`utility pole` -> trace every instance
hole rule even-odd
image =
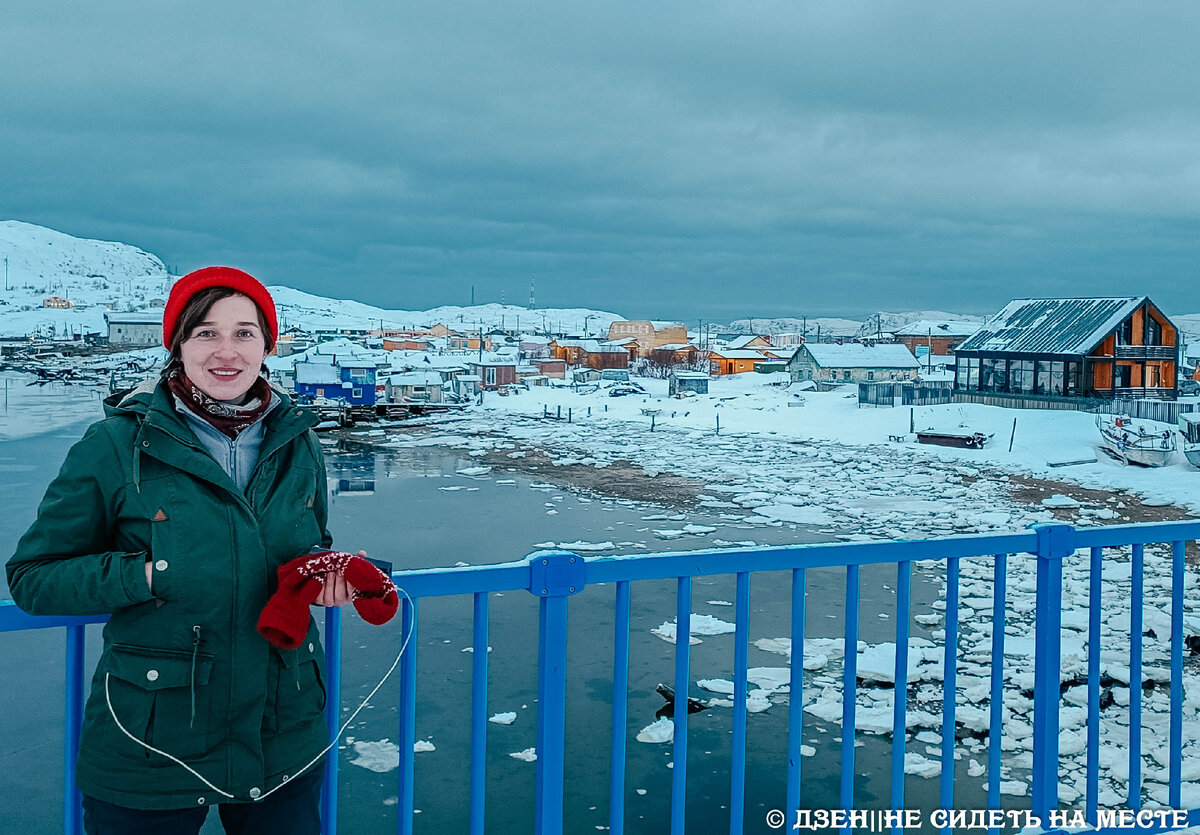
[[[8,276],[8,267],[9,259],[7,256],[4,258],[5,272],[5,289],[6,293],[9,289]]]

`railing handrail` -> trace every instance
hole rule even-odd
[[[857,643],[858,571],[861,565],[894,564],[901,568],[900,588],[907,589],[907,568],[917,561],[945,561],[947,568],[947,608],[943,722],[954,723],[953,691],[960,559],[995,558],[996,577],[1003,577],[1002,555],[1028,553],[1038,558],[1034,723],[1033,812],[1043,815],[1055,806],[1058,776],[1059,642],[1064,558],[1090,548],[1094,572],[1103,548],[1132,546],[1134,582],[1140,583],[1143,547],[1148,544],[1173,543],[1176,586],[1173,620],[1182,626],[1183,542],[1200,540],[1200,520],[1076,528],[1064,523],[1037,525],[1023,531],[956,535],[924,540],[845,542],[627,555],[583,557],[562,549],[538,551],[517,562],[393,572],[393,578],[408,594],[400,622],[407,642],[417,630],[416,607],[421,598],[454,595],[475,595],[473,726],[482,727],[486,708],[487,594],[524,588],[540,599],[537,819],[549,832],[561,831],[567,598],[596,583],[616,583],[618,612],[624,611],[627,630],[629,584],[633,581],[675,579],[677,588],[675,692],[687,693],[692,577],[738,574],[734,735],[744,734],[746,609],[749,595],[748,578],[756,572],[792,571],[793,640],[803,645],[804,577],[806,569],[843,567],[847,570],[846,647]],[[82,625],[103,622],[108,616],[50,617],[27,615],[7,599],[0,602],[0,631],[68,627],[67,779],[73,775],[72,738],[77,746],[82,709]],[[412,813],[412,753],[416,671],[415,645],[401,666],[401,822]],[[673,776],[672,831],[682,832],[687,735],[687,711],[675,711],[675,760],[681,764]],[[326,612],[327,655],[331,660],[327,720],[337,728],[340,625],[336,608]],[[843,757],[853,763],[854,720],[855,655],[847,652],[843,686]],[[482,741],[472,737],[472,832],[482,832],[482,785]],[[622,650],[614,667],[614,752],[624,744]],[[326,775],[326,833],[336,828],[336,758],[329,759]],[[792,724],[800,713],[802,680],[800,657],[792,656]],[[1134,607],[1132,670],[1141,676],[1140,608]],[[908,667],[898,642],[907,643],[907,629],[897,633],[896,681]],[[65,830],[78,832],[77,807],[68,795]],[[942,802],[948,809],[953,797],[952,773],[943,772]],[[1172,662],[1173,701],[1181,703],[1179,657]],[[795,803],[800,771],[789,768],[788,803]],[[731,774],[744,774],[744,751],[735,752]],[[953,734],[943,734],[943,760],[953,757]],[[1131,762],[1131,792],[1140,787],[1140,773]],[[1182,638],[1173,635],[1173,656],[1181,655]],[[904,703],[896,699],[897,723],[904,722]],[[842,785],[842,802],[853,800],[853,788]],[[741,810],[742,797],[735,782],[733,808]],[[1131,758],[1139,755],[1140,745],[1131,735]],[[1003,627],[993,634],[1003,655]],[[1098,670],[1091,671],[1089,688],[1098,688]],[[624,767],[623,746],[612,767]],[[1178,775],[1179,753],[1173,754],[1172,773]],[[800,742],[789,737],[789,759]],[[622,808],[614,794],[614,816]]]

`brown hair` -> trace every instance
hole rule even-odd
[[[164,376],[182,364],[181,346],[190,337],[193,330],[204,321],[214,304],[222,299],[243,294],[232,288],[221,286],[216,286],[200,290],[190,297],[179,315],[172,336],[172,343],[170,347],[170,358],[164,370]],[[256,302],[255,310],[258,323],[264,339],[265,349],[269,354],[274,348],[274,339],[263,312]]]

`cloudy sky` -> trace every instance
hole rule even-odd
[[[405,310],[489,300],[526,303],[534,276],[538,306],[590,306],[638,317],[728,319],[738,316],[843,315],[918,308],[989,314],[1015,295],[1150,295],[1171,313],[1199,312],[1200,76],[1195,70],[1200,6],[1192,2],[753,2],[540,2],[536,0],[355,0],[342,4],[303,0],[239,2],[7,0],[0,14],[0,74],[5,92],[0,129],[0,217],[141,246],[181,272],[212,263],[242,265],[268,282]]]

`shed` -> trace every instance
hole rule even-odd
[[[683,392],[692,392],[698,394],[707,394],[709,390],[709,375],[702,372],[688,371],[673,371],[668,375],[669,396],[683,396]]]

